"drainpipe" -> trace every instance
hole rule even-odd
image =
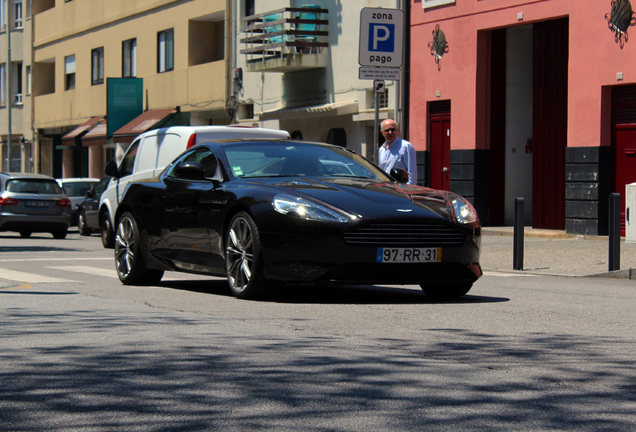
[[[6,78],[7,83],[6,88],[6,94],[7,116],[8,123],[7,142],[7,171],[11,172],[11,157],[12,135],[12,90],[11,92],[12,87],[11,82],[12,78],[11,69],[11,61],[12,63],[11,54],[11,7],[12,1],[8,0],[6,3],[6,17],[7,21],[6,23],[7,29],[6,28],[7,39],[7,55]]]

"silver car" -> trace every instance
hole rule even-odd
[[[71,220],[71,204],[69,199],[55,179],[47,175],[26,173],[0,173],[0,231],[6,231],[19,232],[22,237],[29,237],[34,232],[49,232],[57,239],[62,239],[66,237]]]

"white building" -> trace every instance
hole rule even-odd
[[[235,11],[235,70],[235,122],[288,130],[294,138],[339,144],[371,158],[374,153],[373,147],[375,115],[373,80],[359,80],[359,63],[358,54],[361,9],[366,7],[394,9],[402,8],[400,0],[351,1],[329,0],[275,0],[267,1],[241,0]],[[387,92],[379,94],[379,120],[399,117],[403,108],[399,107],[400,81],[385,81]]]

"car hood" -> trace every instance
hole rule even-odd
[[[261,187],[271,189],[275,193],[285,193],[313,199],[325,204],[329,204],[353,214],[366,219],[386,218],[407,219],[414,217],[422,217],[447,221],[451,220],[452,215],[446,193],[425,187],[364,179],[335,178],[331,179],[278,179],[254,179],[248,182]]]

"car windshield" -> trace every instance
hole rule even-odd
[[[56,181],[52,180],[22,179],[13,179],[7,182],[7,186],[6,188],[8,192],[19,193],[48,194],[63,194],[63,191]]]
[[[228,145],[223,148],[229,167],[233,176],[241,178],[272,177],[340,177],[367,178],[375,180],[388,181],[388,177],[365,159],[358,155],[341,148],[298,142],[258,142],[256,143],[244,143]]]
[[[80,181],[78,182],[63,182],[63,187],[67,195],[75,197],[80,196],[85,196],[87,191],[91,189],[96,182],[92,181]]]

